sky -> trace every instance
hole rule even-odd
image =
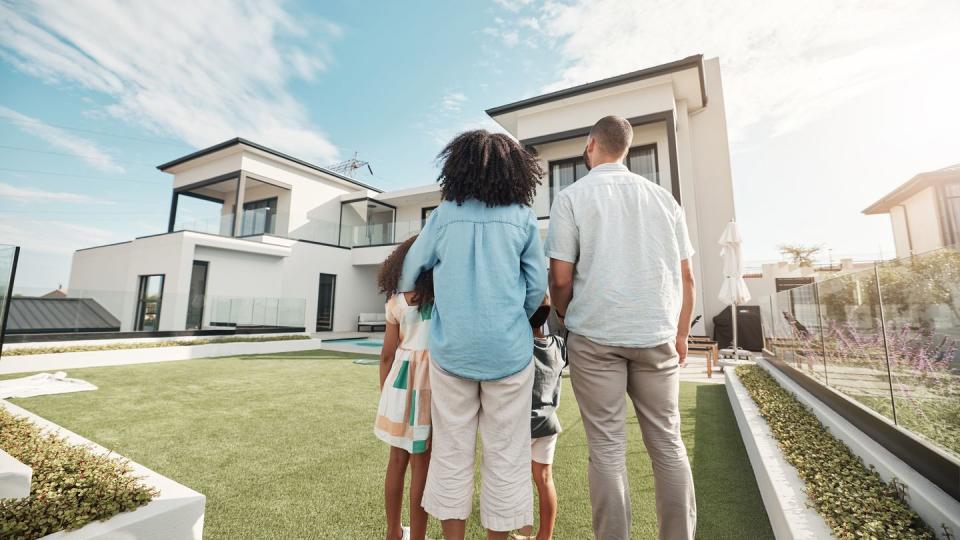
[[[0,1],[0,242],[23,246],[17,286],[39,292],[66,285],[73,250],[166,231],[172,177],[156,170],[156,165],[238,135],[324,166],[355,155],[371,163],[374,174],[362,180],[388,190],[435,182],[435,155],[449,138],[464,129],[496,127],[483,110],[522,98],[698,54],[721,59],[737,217],[743,231],[745,256],[751,264],[780,259],[780,243],[823,245],[823,257],[888,258],[894,254],[889,220],[884,216],[862,216],[861,210],[915,174],[960,162],[957,128],[960,124],[960,2],[949,0],[674,1],[618,0],[495,0],[490,2],[204,1]]]

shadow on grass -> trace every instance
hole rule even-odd
[[[696,423],[693,466],[693,473],[697,496],[699,529],[704,531],[706,523],[713,532],[709,538],[746,538],[757,539],[774,538],[755,479],[724,385],[704,384],[696,388]]]

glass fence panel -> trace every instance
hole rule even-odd
[[[302,298],[280,298],[278,304],[278,320],[277,324],[280,326],[300,328],[306,326],[305,321],[305,316],[306,300]]]
[[[960,339],[960,252],[954,249],[944,250],[883,264],[878,269],[896,418],[897,424],[923,436],[956,455],[960,456],[960,362],[958,358],[958,343]]]
[[[208,299],[207,303],[209,307],[206,319],[210,321],[210,326],[217,326],[282,327],[305,328],[305,310],[306,300],[302,298],[252,297],[213,297]]]
[[[818,283],[821,316],[823,320],[825,351],[827,370],[827,385],[893,420],[893,405],[891,397],[890,379],[887,366],[885,338],[882,331],[880,297],[876,275],[872,270],[848,274]]]
[[[774,351],[782,360],[822,382],[826,380],[823,356],[823,339],[816,301],[816,290],[811,286],[805,286],[777,293],[771,309],[774,322]]]
[[[18,250],[18,247],[7,245],[0,245],[0,325],[6,320],[7,301],[11,286],[14,276]],[[2,342],[3,332],[3,328],[0,328],[0,342]]]
[[[758,304],[760,309],[761,321],[761,327],[764,343],[764,348],[768,350],[772,350],[773,344],[773,321],[772,302],[769,297],[759,299]]]
[[[174,231],[178,231],[182,230],[227,236],[232,236],[234,221],[234,213],[222,214],[219,219],[198,219],[182,218],[178,217],[174,225]]]

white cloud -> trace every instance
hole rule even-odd
[[[40,120],[20,113],[0,105],[0,117],[7,120],[16,125],[22,130],[38,137],[55,147],[74,155],[94,167],[105,172],[120,173],[124,172],[123,167],[116,163],[113,157],[98,148],[93,142],[61,129],[47,124]]]
[[[511,12],[517,12],[532,2],[532,0],[493,0],[496,4]]]
[[[929,58],[954,58],[960,55],[960,40],[956,39],[956,21],[960,20],[960,3],[931,0],[880,0],[868,3],[827,0],[788,3],[747,0],[720,3],[692,0],[663,3],[638,2],[630,0],[549,0],[524,11],[536,13],[536,28],[524,19],[509,21],[507,26],[557,50],[562,68],[546,92],[686,57],[699,52],[721,58],[728,119],[733,139],[739,139],[745,130],[759,126],[767,136],[792,132],[861,95],[926,64],[936,69],[951,69],[941,62],[924,62]],[[500,27],[498,37],[509,30]]]
[[[113,204],[112,201],[100,199],[77,193],[48,191],[30,188],[19,187],[4,183],[0,183],[0,199],[12,200],[22,202],[55,202],[81,204]]]
[[[460,111],[463,104],[467,99],[466,95],[461,92],[449,92],[442,97],[441,104],[441,108],[447,111]]]
[[[62,2],[35,0],[13,7],[0,3],[0,56],[20,70],[53,83],[71,85],[101,93],[108,101],[104,113],[162,134],[174,136],[200,148],[238,135],[277,147],[295,155],[325,163],[336,160],[337,150],[324,133],[312,126],[306,108],[292,95],[288,84],[295,79],[311,80],[330,63],[329,43],[341,34],[336,24],[320,20],[305,21],[286,12],[277,0],[234,2],[230,0],[150,2],[90,1]]]
[[[79,246],[89,246],[105,244],[123,240],[116,232],[95,227],[82,225],[56,220],[44,220],[5,215],[0,215],[0,237],[4,238],[5,242],[38,252],[62,254],[72,253]]]

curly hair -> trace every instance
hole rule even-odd
[[[442,199],[462,204],[467,199],[477,199],[490,207],[517,204],[531,206],[543,172],[536,156],[506,134],[490,133],[485,130],[474,130],[459,134],[438,154],[437,160],[443,163],[439,179]]]
[[[398,290],[404,260],[407,253],[417,238],[416,234],[397,246],[380,267],[377,278],[380,292],[390,297],[403,291]],[[421,273],[416,280],[413,292],[413,303],[422,307],[431,305],[434,299],[432,270]]]

